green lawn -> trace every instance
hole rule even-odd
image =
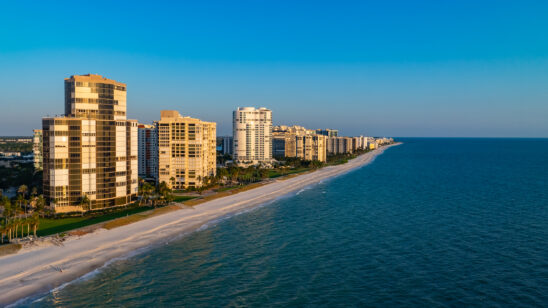
[[[44,236],[64,232],[83,227],[103,222],[117,218],[149,210],[152,208],[148,207],[137,207],[135,208],[125,209],[115,212],[94,216],[72,217],[55,219],[51,218],[41,218],[39,227],[37,231],[37,236]]]
[[[277,169],[275,170],[269,170],[268,177],[270,178],[274,178],[279,177],[283,175],[287,175],[305,172],[311,170],[310,168],[299,168],[295,169],[285,170],[283,174]]]
[[[215,190],[217,192],[221,192],[230,190],[235,189],[240,187],[242,187],[237,185],[235,186],[227,186],[221,187]]]
[[[172,201],[177,202],[182,202],[186,201],[197,198],[194,196],[174,196],[174,200]]]

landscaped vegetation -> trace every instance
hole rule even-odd
[[[26,154],[31,153],[33,149],[33,144],[31,143],[17,142],[3,142],[5,143],[0,143],[0,151],[7,152],[21,152],[22,154]]]
[[[181,202],[196,198],[191,196],[180,196],[174,197],[171,190],[164,182],[156,186],[141,180],[139,188],[141,196],[139,200],[127,206],[82,212],[56,214],[50,211],[43,196],[38,194],[37,185],[29,190],[28,185],[20,185],[17,191],[17,196],[10,199],[6,196],[0,197],[0,244],[9,243],[18,238],[23,238],[33,235],[34,237],[43,236],[64,232],[115,219],[132,215],[165,206],[173,202]],[[88,210],[90,201],[87,196],[83,196],[78,203]]]
[[[0,168],[0,183],[13,185],[18,184],[17,195],[11,199],[5,196],[0,198],[0,243],[10,243],[16,238],[22,238],[30,236],[43,236],[60,233],[104,222],[103,228],[113,228],[180,208],[169,205],[173,202],[183,202],[191,206],[254,188],[264,184],[264,180],[306,172],[329,165],[341,164],[370,150],[363,150],[353,154],[329,155],[326,163],[315,161],[308,161],[297,158],[282,158],[278,164],[271,168],[259,166],[240,167],[235,165],[230,165],[225,168],[218,168],[216,176],[200,178],[204,185],[198,188],[193,188],[183,191],[178,191],[176,196],[165,182],[157,185],[141,180],[139,184],[139,200],[128,206],[74,213],[56,214],[50,211],[40,191],[42,172],[33,172],[31,164],[24,164],[19,168]],[[89,209],[90,200],[84,195],[79,202],[84,209]],[[197,192],[201,195],[206,189],[215,192],[199,198],[195,195],[188,195],[188,193]]]
[[[0,189],[7,189],[11,187],[18,187],[22,185],[25,185],[29,187],[36,187],[38,192],[41,193],[42,187],[42,171],[35,172],[34,167],[32,163],[24,163],[10,162],[11,166],[10,168],[0,166]]]

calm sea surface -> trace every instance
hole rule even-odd
[[[37,307],[64,307],[115,306],[138,307],[174,306],[196,307],[249,306],[306,306],[447,307],[482,306],[489,307],[548,307],[548,139],[403,139],[405,144],[389,149],[368,166],[253,210],[212,224],[208,227],[156,249],[113,263],[89,278],[74,282],[40,300],[23,305]]]

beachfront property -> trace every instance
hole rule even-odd
[[[158,128],[158,148],[159,152],[158,183],[165,182],[171,189],[184,189],[202,186],[206,177],[214,176],[216,173],[216,123],[203,121],[194,118],[181,116],[177,111],[167,110],[161,111],[161,119],[157,122]]]
[[[157,122],[152,125],[146,124],[138,124],[138,173],[140,177],[147,179],[152,179],[156,180],[158,176],[158,137]]]
[[[137,139],[137,121],[126,119],[126,84],[105,78],[99,75],[89,74],[85,75],[75,75],[65,79],[65,116],[43,118],[43,141],[44,195],[50,207],[57,212],[84,211],[126,205],[134,200],[138,192]]]
[[[233,113],[233,141],[234,143],[233,158],[236,163],[244,165],[255,164],[270,164],[272,161],[272,111],[266,108],[243,107],[239,107]]]
[[[338,130],[330,129],[317,129],[315,134],[322,135],[330,137],[337,137],[338,135]]]
[[[326,162],[327,158],[327,137],[323,135],[317,135],[315,130],[310,130],[300,126],[277,126],[273,128],[273,150],[275,157],[297,157],[305,160]]]
[[[331,155],[342,154],[348,154],[353,153],[353,141],[352,137],[328,137],[327,142],[327,153]]]
[[[43,146],[43,131],[40,129],[37,129],[33,130],[33,140],[34,170],[39,171],[43,169],[43,156],[42,152]]]
[[[156,180],[158,176],[158,132],[156,122],[154,125],[144,124],[138,124],[138,173],[139,177],[146,179]]]

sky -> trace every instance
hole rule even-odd
[[[358,135],[414,137],[548,137],[548,1],[536,1],[226,1],[0,1],[0,135],[32,135],[32,129],[40,128],[42,117],[64,113],[64,78],[77,74],[95,73],[128,84],[128,117],[146,124],[158,119],[162,109],[178,110],[181,114],[217,123],[217,135],[231,135],[232,111],[239,106],[267,107],[273,110],[273,124],[300,125],[310,128],[335,128],[345,135]]]

